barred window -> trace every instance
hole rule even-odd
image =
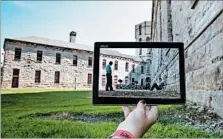
[[[40,82],[41,78],[41,71],[40,70],[36,70],[35,73],[35,82],[38,83]]]
[[[55,73],[55,79],[54,83],[59,83],[60,81],[60,73],[61,72],[57,71]]]
[[[20,60],[21,58],[21,48],[15,48],[15,53],[14,60]]]

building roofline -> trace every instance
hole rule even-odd
[[[94,51],[87,50],[81,49],[72,48],[68,47],[64,47],[53,45],[46,44],[42,43],[37,43],[28,41],[15,39],[5,38],[3,47],[5,51],[5,45],[7,41],[11,41],[20,42],[24,43],[37,44],[50,47],[56,47],[64,49],[75,50],[85,51],[94,53]],[[141,62],[137,60],[136,60],[133,58],[128,57],[124,57],[120,56],[112,55],[101,53],[101,55],[114,56],[122,58],[130,59],[134,61]],[[130,54],[129,56],[131,56]]]
[[[15,39],[5,38],[4,44],[3,48],[5,49],[5,45],[6,41],[13,41],[27,43],[35,44],[39,44],[45,46],[52,47],[56,47],[64,49],[76,50],[80,50],[85,51],[92,52],[94,51],[79,49],[71,48],[67,47],[63,47],[59,46],[46,44],[42,43],[37,43],[28,41]]]

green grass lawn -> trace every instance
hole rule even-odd
[[[49,113],[51,112],[54,113],[58,112],[59,113],[67,112],[72,113],[79,113],[91,115],[107,115],[112,117],[112,115],[119,115],[121,120],[124,118],[120,106],[92,106],[92,92],[88,91],[61,91],[54,92],[55,90],[44,92],[32,93],[36,91],[28,90],[16,90],[18,91],[3,90],[4,92],[1,96],[2,113],[1,126],[1,137],[10,138],[28,138],[57,138],[106,138],[115,131],[119,122],[110,122],[106,121],[99,123],[93,123],[80,121],[68,120],[61,120],[50,118],[44,118],[32,116],[30,115]],[[223,137],[223,133],[216,133],[206,132],[196,129],[196,130],[185,126],[179,122],[177,122],[177,119],[171,119],[165,120],[166,116],[162,118],[144,135],[145,139],[147,137],[159,138],[166,137],[182,138],[205,137]],[[171,109],[176,109],[183,106],[159,106],[159,110],[161,113],[167,111]],[[18,92],[18,94],[7,94],[7,93]]]

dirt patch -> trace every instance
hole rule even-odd
[[[204,110],[202,111],[201,112],[200,107],[196,106],[189,106],[185,107],[184,106],[176,108],[171,108],[167,110],[159,112],[159,117],[157,123],[159,123],[163,125],[173,124],[177,124],[180,126],[186,126],[191,127],[195,129],[200,129],[204,131],[213,132],[223,132],[223,119],[218,116],[215,114],[209,111]],[[56,113],[41,113],[33,115],[29,115],[29,117],[36,117],[46,119],[68,120],[77,121],[87,122],[91,123],[110,122],[121,123],[124,119],[124,117],[122,112],[118,113],[110,114],[101,115],[103,114],[87,114],[79,113],[60,112]]]
[[[179,108],[175,109],[171,109],[166,111],[161,111],[160,114],[158,121],[163,124],[167,125],[168,124],[178,124],[188,126],[196,129],[200,129],[204,131],[218,132],[223,132],[223,119],[217,115],[210,111],[203,109],[202,111],[201,108],[198,106],[188,106],[186,107]]]
[[[105,115],[86,114],[80,113],[72,113],[64,112],[62,113],[54,113],[40,114],[32,115],[32,117],[48,118],[60,120],[65,120],[80,121],[93,123],[108,122],[120,122],[124,120],[123,114],[121,113]]]

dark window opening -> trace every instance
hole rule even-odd
[[[20,60],[21,58],[21,48],[15,48],[15,55],[14,60]]]
[[[146,41],[149,42],[150,40],[149,36],[148,38],[147,36]]]
[[[37,53],[37,62],[42,62],[42,56],[43,52],[38,50]]]
[[[92,84],[92,74],[88,74],[88,79],[87,84]]]
[[[12,86],[10,87],[14,88],[18,88],[19,84],[19,71],[21,70],[17,69],[13,69],[13,73],[12,82]]]
[[[103,69],[107,68],[106,67],[106,59],[103,59],[102,66]]]
[[[139,48],[139,55],[142,55],[142,48]]]
[[[151,78],[149,77],[147,77],[146,80],[146,82],[151,82]]]
[[[139,35],[143,34],[142,33],[142,27],[143,26],[139,25]]]
[[[141,79],[141,86],[143,86],[144,82],[143,84],[143,79]]]
[[[88,66],[90,66],[91,68],[92,64],[92,57],[89,57],[88,60]]]
[[[142,40],[143,39],[139,38],[139,42],[142,42]]]
[[[141,74],[145,73],[144,72],[144,68],[145,67],[141,66]]]
[[[60,53],[56,53],[56,64],[60,64],[61,62],[61,54]]]
[[[77,62],[78,58],[77,55],[73,55],[73,66],[77,66]]]
[[[129,71],[129,63],[127,62],[125,66],[125,70],[128,71]]]
[[[41,71],[40,70],[36,70],[35,75],[35,82],[38,83],[40,82],[41,78]]]
[[[134,81],[135,82],[133,77],[132,80],[132,85],[134,85]]]
[[[132,68],[132,72],[135,72],[135,65],[133,63]]]
[[[59,83],[60,81],[60,73],[61,72],[57,71],[55,73],[55,79],[54,83]]]
[[[115,61],[114,70],[118,70],[118,61]]]

